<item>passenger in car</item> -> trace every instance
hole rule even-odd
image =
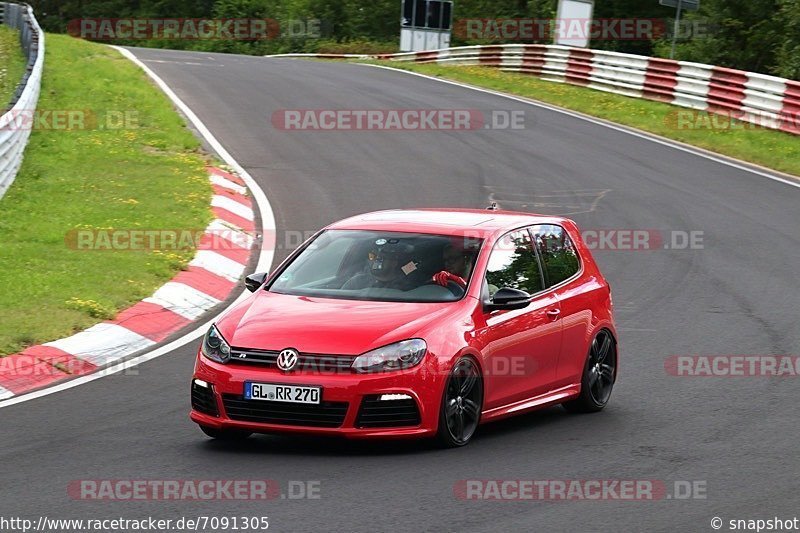
[[[444,270],[433,275],[433,281],[438,284],[446,287],[450,280],[465,289],[473,267],[473,257],[470,253],[454,244],[450,243],[443,249],[443,256]]]

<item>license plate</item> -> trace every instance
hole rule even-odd
[[[315,387],[299,386],[246,382],[244,390],[244,398],[250,400],[262,400],[292,403],[311,404],[319,404],[321,399],[321,387]]]

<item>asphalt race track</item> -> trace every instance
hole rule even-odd
[[[425,206],[484,207],[493,199],[504,208],[571,215],[584,229],[641,229],[703,233],[702,249],[600,250],[594,253],[612,285],[620,334],[621,373],[610,406],[599,415],[570,415],[558,407],[485,426],[467,448],[443,451],[422,443],[368,443],[262,435],[234,445],[210,441],[188,420],[189,383],[196,346],[194,342],[139,367],[137,375],[107,377],[79,387],[0,410],[0,478],[8,496],[0,502],[0,516],[83,518],[268,515],[271,531],[711,531],[710,519],[794,517],[800,508],[798,377],[676,377],[665,372],[665,360],[673,354],[745,354],[800,355],[800,189],[745,170],[547,109],[406,74],[357,65],[155,50],[131,49],[185,101],[265,191],[275,212],[278,230],[276,259],[282,259],[300,234],[352,214],[385,208]],[[272,111],[284,109],[433,109],[524,110],[526,129],[499,131],[280,131],[271,124]],[[319,481],[320,498],[270,501],[138,502],[75,501],[66,494],[69,481],[84,479],[273,479],[285,488],[290,480]],[[454,485],[467,479],[634,479],[705,482],[707,498],[648,501],[462,501],[454,496]]]

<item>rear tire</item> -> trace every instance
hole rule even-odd
[[[601,411],[608,403],[616,379],[617,365],[617,358],[616,341],[610,332],[603,328],[592,341],[582,376],[580,395],[575,399],[562,404],[567,411],[575,413],[589,413]]]
[[[477,363],[469,357],[463,357],[456,362],[446,381],[440,407],[437,441],[441,447],[450,448],[463,446],[469,443],[479,424],[482,409],[483,395],[483,382]]]
[[[217,440],[230,441],[244,440],[253,434],[244,430],[219,429],[201,425],[200,428],[207,436]]]

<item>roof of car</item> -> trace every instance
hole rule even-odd
[[[498,210],[423,208],[410,210],[388,210],[372,212],[354,216],[329,225],[327,229],[362,229],[432,233],[448,235],[459,235],[467,232],[476,236],[486,236],[499,231],[527,225],[545,223],[557,223],[565,219],[557,217],[510,211]]]

